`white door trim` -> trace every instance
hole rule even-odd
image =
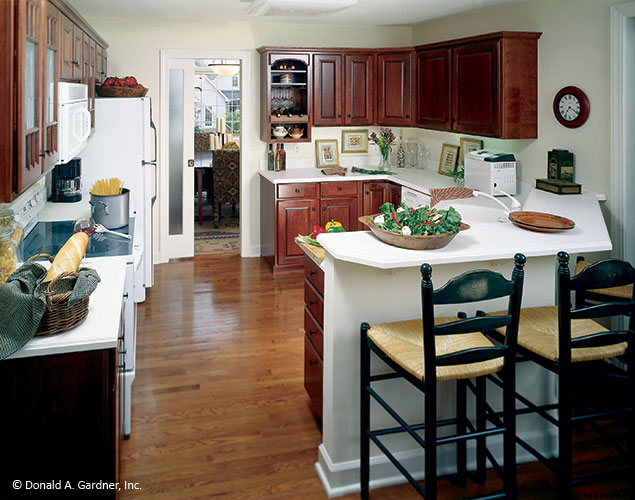
[[[160,162],[159,175],[159,186],[160,196],[159,201],[160,225],[159,250],[161,262],[168,262],[168,235],[167,226],[169,219],[168,204],[161,200],[168,200],[169,163],[168,158],[168,129],[162,125],[167,122],[168,82],[168,62],[172,59],[231,59],[241,61],[241,143],[240,166],[240,203],[239,212],[241,229],[240,234],[240,248],[242,257],[250,256],[249,251],[251,243],[249,239],[249,228],[258,221],[251,221],[249,206],[252,196],[247,168],[247,154],[251,140],[250,131],[251,115],[251,52],[245,51],[204,49],[183,50],[161,49],[160,54],[160,109],[161,123],[159,127]]]
[[[618,258],[624,258],[627,248],[626,233],[624,224],[627,219],[626,153],[627,143],[626,134],[627,106],[627,86],[625,66],[626,62],[625,44],[628,18],[635,17],[635,2],[628,2],[610,7],[610,18],[611,47],[610,56],[610,92],[611,112],[610,135],[610,151],[611,193],[609,204],[611,215],[611,233],[613,245],[613,255]]]

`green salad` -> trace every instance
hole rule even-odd
[[[420,206],[415,209],[408,207],[402,203],[396,209],[392,203],[385,203],[380,208],[381,213],[373,218],[373,223],[379,228],[396,233],[406,235],[418,235],[422,236],[435,235],[452,232],[453,233],[458,233],[461,225],[461,216],[452,206],[447,210],[440,210],[424,206]]]

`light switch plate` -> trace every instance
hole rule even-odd
[[[300,152],[300,145],[299,143],[295,143],[294,146],[294,154],[299,154]]]

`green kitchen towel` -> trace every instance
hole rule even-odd
[[[47,272],[46,267],[34,262],[27,262],[15,271],[0,288],[0,360],[4,359],[23,347],[35,334],[46,309],[46,291],[50,282],[43,282]],[[94,269],[86,268],[79,268],[77,279],[62,279],[55,284],[54,293],[62,293],[71,289],[73,290],[69,300],[69,307],[78,300],[89,296],[96,287],[100,280],[98,274]]]

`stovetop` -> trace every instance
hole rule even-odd
[[[23,255],[25,260],[34,255],[40,253],[48,254],[54,257],[62,246],[74,232],[74,221],[57,221],[55,222],[39,222],[28,235],[23,242]],[[94,233],[90,238],[85,253],[85,257],[124,256],[133,254],[133,241],[115,236],[102,233]],[[134,235],[134,218],[130,218],[129,225],[115,230],[121,233]]]

